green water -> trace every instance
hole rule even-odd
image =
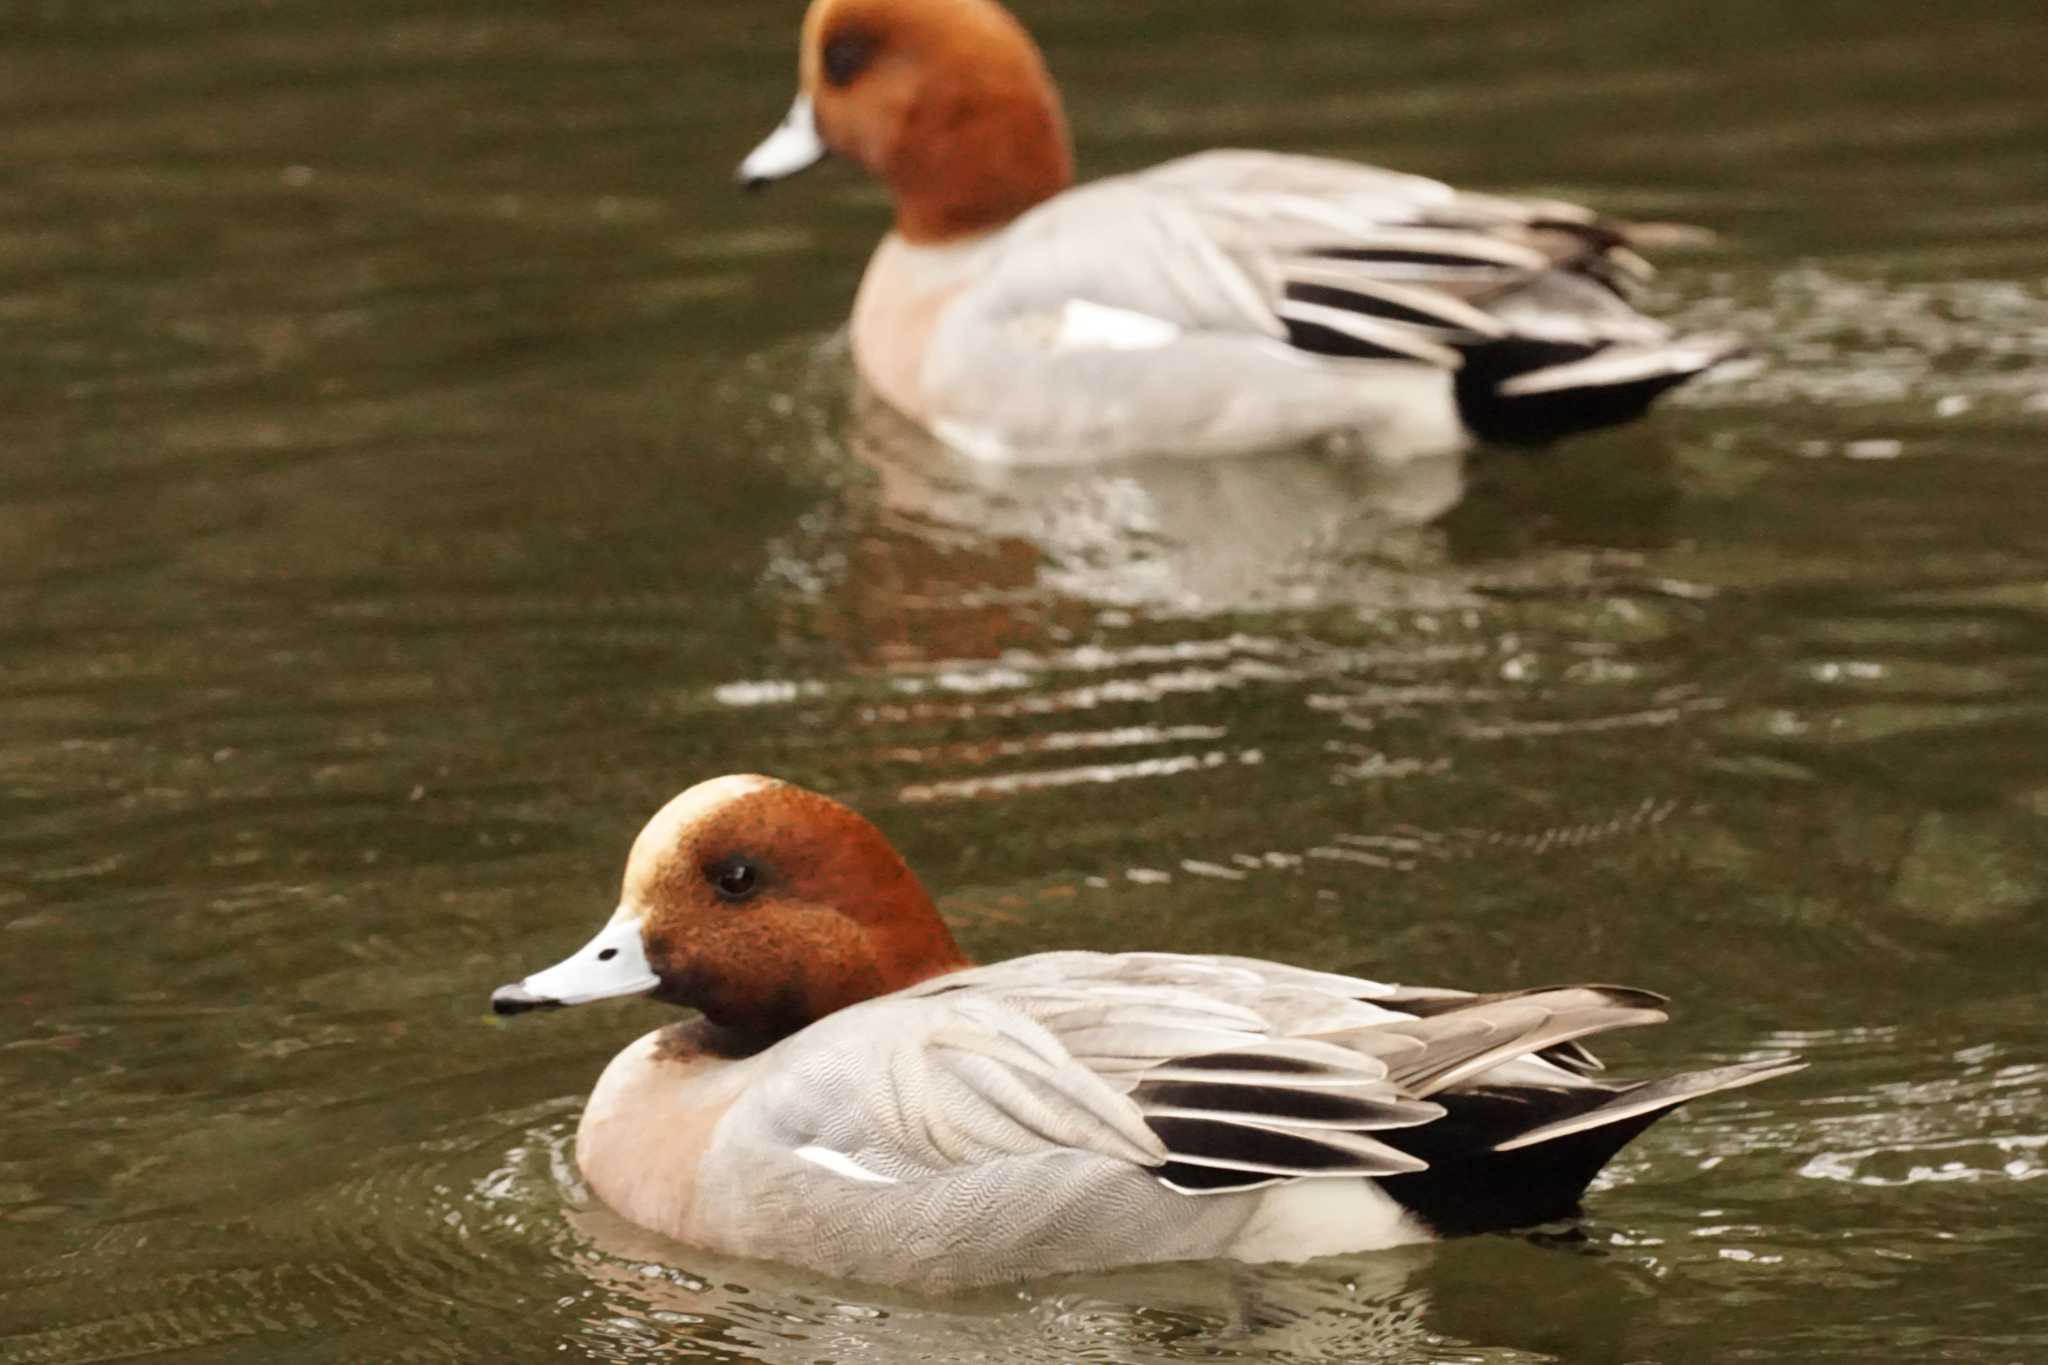
[[[1417,519],[1446,493],[1307,459],[996,481],[939,459],[853,393],[839,324],[886,207],[843,167],[746,199],[728,176],[788,101],[796,7],[782,3],[29,0],[0,17],[0,1361],[1699,1361],[2038,1360],[2048,1355],[2048,689],[2048,11],[2025,3],[1417,0],[1031,4],[1093,174],[1223,142],[1328,153],[1716,228],[1717,244],[1667,260],[1655,307],[1696,327],[1747,330],[1761,358],[1629,430],[1537,458],[1483,458],[1455,511]],[[989,958],[1057,945],[1225,950],[1480,989],[1563,980],[1627,981],[1675,995],[1675,1022],[1605,1049],[1617,1066],[1650,1072],[1797,1048],[1813,1068],[1666,1121],[1610,1168],[1576,1237],[1494,1238],[1288,1268],[1170,1267],[931,1303],[714,1259],[638,1235],[586,1203],[565,1146],[602,1061],[665,1013],[637,1002],[501,1023],[485,1011],[490,988],[563,955],[607,914],[629,838],[662,798],[705,775],[751,768],[835,792],[874,815],[924,873],[968,947]]]

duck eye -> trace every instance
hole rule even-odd
[[[750,898],[759,887],[759,874],[755,865],[742,859],[730,859],[707,869],[708,877],[720,897],[729,902],[738,902]]]
[[[871,63],[879,45],[874,36],[859,29],[840,33],[826,42],[823,52],[823,68],[827,83],[836,88],[843,88],[855,80]]]

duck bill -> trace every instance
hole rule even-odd
[[[615,997],[647,994],[660,985],[646,958],[638,917],[622,906],[600,932],[578,951],[556,965],[494,990],[491,999],[493,1010],[503,1016],[538,1009],[580,1004]]]
[[[829,151],[818,132],[810,97],[799,93],[781,124],[744,159],[737,170],[737,179],[747,189],[758,189],[774,181],[789,178],[816,164],[827,156]]]

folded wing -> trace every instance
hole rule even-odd
[[[1105,368],[1107,392],[1145,403],[1146,353],[1173,352],[1173,372],[1184,380],[1212,362],[1271,393],[1278,408],[1263,419],[1284,431],[1292,415],[1309,431],[1341,414],[1342,405],[1306,378],[1271,363],[1285,349],[1327,363],[1376,364],[1370,382],[1382,386],[1431,374],[1454,376],[1455,407],[1466,428],[1485,439],[1531,444],[1635,417],[1660,393],[1743,351],[1742,339],[1720,334],[1683,337],[1634,309],[1631,294],[1655,273],[1635,248],[1636,229],[1568,203],[1461,193],[1440,182],[1335,160],[1249,151],[1217,151],[1192,156],[1066,194],[1013,228],[1009,271],[999,262],[969,311],[1000,337],[1005,319],[1033,340],[1011,362],[1054,365],[1078,352]],[[1178,402],[1212,425],[1194,383],[1182,382]]]
[[[1195,1196],[1308,1180],[1371,1177],[1442,1232],[1515,1225],[1566,1212],[1611,1153],[1659,1115],[1692,1097],[1765,1079],[1799,1065],[1786,1059],[1636,1083],[1595,1081],[1578,1039],[1665,1019],[1661,996],[1618,986],[1566,986],[1484,995],[1401,987],[1247,959],[1159,954],[1049,953],[959,973],[836,1014],[799,1037],[806,1044],[774,1073],[776,1118],[806,1159],[856,1179],[903,1182],[1008,1157],[1080,1152],[1149,1169],[1164,1185]]]

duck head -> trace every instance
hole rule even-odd
[[[1036,44],[1015,17],[993,0],[813,0],[803,23],[799,59],[799,94],[782,124],[739,166],[739,179],[751,188],[795,174],[834,152],[855,161],[887,185],[895,199],[897,232],[921,245],[963,239],[1000,226],[1072,184],[1072,158],[1059,98]]]
[[[824,796],[767,777],[726,776],[698,784],[670,800],[641,830],[629,854],[618,908],[594,938],[564,961],[493,992],[493,1009],[502,1014],[642,994],[696,1008],[717,1028],[762,1046],[838,1009],[968,964],[916,877],[880,832],[856,812]]]

